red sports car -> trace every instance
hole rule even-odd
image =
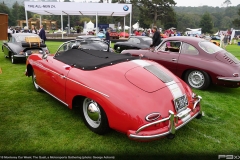
[[[129,38],[129,33],[125,32],[120,32],[119,35],[119,37],[122,37]]]
[[[218,85],[235,88],[240,86],[240,62],[235,56],[211,42],[200,38],[181,36],[176,36],[174,37],[164,38],[161,44],[154,49],[142,50],[125,50],[120,53],[124,54],[129,53],[132,55],[139,56],[139,55],[143,56],[147,59],[155,61],[160,64],[164,66],[171,71],[176,75],[181,78],[188,84],[193,88],[198,89],[206,89],[212,83]]]
[[[110,128],[125,133],[130,139],[144,141],[157,139],[166,136],[173,139],[176,130],[180,128],[196,117],[200,118],[202,114],[200,104],[201,97],[194,94],[188,85],[165,68],[155,62],[139,59],[130,55],[124,55],[101,51],[80,49],[74,44],[71,49],[59,52],[54,55],[35,53],[29,56],[26,63],[26,75],[32,77],[33,85],[37,91],[44,91],[58,100],[71,109],[74,107],[79,107],[84,122],[89,129],[98,134],[105,134]]]

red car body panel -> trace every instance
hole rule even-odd
[[[189,87],[180,79],[163,67],[155,62],[144,60],[139,60],[119,63],[114,65],[101,68],[96,70],[86,71],[67,65],[57,60],[52,56],[49,55],[47,59],[43,59],[41,54],[32,54],[28,59],[26,63],[27,67],[26,75],[30,76],[30,68],[32,68],[36,74],[38,85],[45,91],[72,109],[73,98],[79,95],[93,99],[99,104],[100,104],[106,113],[110,128],[127,134],[129,138],[137,140],[150,140],[160,138],[163,132],[163,137],[170,133],[170,121],[165,121],[149,127],[138,133],[135,132],[142,126],[147,125],[151,122],[146,121],[146,116],[151,113],[156,112],[160,113],[159,119],[163,119],[169,116],[169,109],[173,112],[175,116],[180,113],[176,111],[174,103],[174,94],[179,94],[186,95],[188,101],[188,105],[184,112],[188,107],[190,113],[186,114],[187,118],[184,123],[185,124],[200,113],[200,97],[192,97],[193,93]],[[144,69],[141,64],[147,63],[153,65],[171,77],[174,83],[170,84],[164,83],[154,75]],[[183,125],[183,119],[179,119],[175,127]],[[177,87],[171,89],[169,89],[173,86]]]
[[[140,55],[147,59],[155,61],[168,69],[180,78],[184,78],[185,73],[190,70],[198,70],[205,71],[210,77],[213,84],[229,87],[240,87],[240,60],[233,60],[237,58],[231,56],[227,51],[221,50],[213,54],[209,54],[204,51],[199,45],[199,43],[206,40],[200,38],[180,36],[172,37],[163,39],[163,41],[160,45],[159,49],[163,43],[167,41],[178,41],[190,44],[196,48],[200,53],[197,55],[191,55],[173,52],[154,50],[125,50],[120,54],[130,53],[131,55],[138,56]],[[236,73],[237,77],[232,75]]]

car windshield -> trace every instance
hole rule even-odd
[[[37,35],[20,35],[22,36],[17,36],[16,39],[17,42],[21,42],[25,41],[25,37],[40,37]]]
[[[214,43],[206,41],[203,41],[199,43],[199,46],[206,52],[210,54],[213,54],[221,50],[223,50],[223,49],[214,44]]]
[[[148,43],[149,45],[152,44],[152,38],[147,37],[143,37],[142,40]]]
[[[84,40],[89,41],[101,41],[101,38],[95,37],[91,38],[87,38]]]

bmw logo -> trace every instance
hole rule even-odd
[[[124,11],[128,11],[129,9],[129,8],[126,4],[123,8]]]

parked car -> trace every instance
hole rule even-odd
[[[240,61],[233,55],[225,50],[210,42],[204,39],[192,37],[180,36],[164,38],[163,42],[157,47],[153,50],[126,50],[122,52],[122,54],[129,53],[132,55],[137,56],[141,55],[148,59],[155,61],[164,66],[181,78],[188,84],[193,88],[198,89],[204,89],[208,88],[211,83],[227,87],[240,87]]]
[[[104,35],[103,31],[100,31],[97,35],[97,37],[101,38],[101,39],[105,38],[105,33]]]
[[[214,35],[210,37],[212,38],[210,39],[215,40],[220,40],[220,36],[216,35]]]
[[[109,34],[110,38],[113,39],[119,39],[119,33],[115,30],[111,30],[111,32]]]
[[[122,50],[135,49],[141,49],[150,48],[150,46],[152,43],[152,38],[145,36],[131,36],[127,41],[123,42],[116,42],[114,45],[114,50],[118,52],[121,52]]]
[[[120,32],[119,35],[119,37],[122,37],[129,38],[129,33],[125,32]]]
[[[212,39],[212,37],[208,36],[202,36],[204,37],[200,37],[211,42],[218,46],[220,46],[220,42],[216,40]]]
[[[93,50],[86,50],[73,46],[73,48],[65,51],[58,52],[54,55],[40,54],[33,54],[29,56],[26,65],[26,75],[31,76],[34,88],[38,91],[44,91],[58,100],[71,109],[75,107],[79,109],[84,122],[89,129],[98,134],[103,134],[108,132],[110,128],[121,132],[127,135],[130,139],[143,141],[150,140],[154,140],[166,136],[169,138],[173,138],[176,130],[180,128],[195,118],[200,118],[202,114],[200,106],[201,97],[194,94],[190,88],[180,79],[162,66],[154,62],[146,60],[142,60],[137,57]]]
[[[50,52],[49,51],[45,44],[43,44],[41,39],[40,38],[37,34],[29,33],[16,33],[12,34],[8,42],[3,42],[2,49],[6,58],[10,58],[12,63],[14,64],[15,63],[19,60],[26,60],[26,58],[34,52],[40,50],[42,50],[46,52]],[[28,41],[26,41],[26,37]]]
[[[74,44],[79,44],[80,42],[80,48],[88,49],[97,50],[107,51],[108,47],[107,41],[106,43],[103,39],[102,39],[96,36],[88,35],[86,36],[80,36],[76,37],[76,40],[68,41],[61,45],[61,46],[58,48],[62,50],[65,45],[69,45],[72,46]],[[115,52],[110,46],[109,51],[111,52]],[[67,47],[70,48],[72,47]]]

